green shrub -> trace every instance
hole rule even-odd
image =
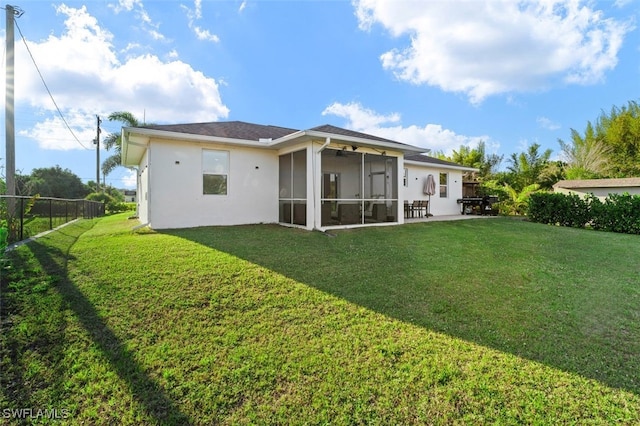
[[[597,230],[633,234],[640,234],[640,196],[626,194],[610,194],[603,202],[592,194],[582,198],[576,194],[544,193],[536,193],[531,195],[528,205],[528,215],[531,221],[541,223],[579,228],[588,227]]]
[[[4,227],[0,227],[0,258],[3,258],[6,248],[8,244],[8,229]]]
[[[604,231],[635,234],[640,234],[640,196],[633,196],[626,193],[622,194],[610,194],[602,205],[598,207],[597,212],[593,219],[593,228]]]
[[[112,196],[105,192],[95,192],[88,195],[85,199],[92,201],[99,201],[105,203],[105,213],[110,214],[126,211],[126,208],[123,207],[124,203],[117,200]]]
[[[109,213],[118,213],[128,211],[135,211],[136,209],[136,203],[124,202],[112,202],[114,203],[109,203],[107,206]]]

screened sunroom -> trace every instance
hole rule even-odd
[[[357,146],[329,147],[320,150],[312,148],[313,144],[307,148],[284,154],[279,156],[279,222],[284,224],[327,228],[398,222],[398,158],[381,153],[373,153]],[[310,152],[314,153],[311,158],[316,164],[310,163],[309,158]]]
[[[398,221],[398,163],[397,158],[383,154],[359,152],[355,146],[338,149],[326,149],[321,152],[321,195],[320,199],[321,211],[321,219],[320,223],[322,227],[371,224]]]

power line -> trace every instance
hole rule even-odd
[[[23,42],[36,69],[46,90],[50,97],[60,117],[69,131],[77,142],[85,149],[88,150],[90,149],[80,142],[79,138],[75,134],[69,125],[57,104],[40,70],[30,49],[25,39],[16,20],[15,25],[19,32]]]

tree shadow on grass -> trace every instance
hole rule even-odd
[[[46,275],[51,278],[51,284],[59,295],[59,305],[51,308],[62,311],[70,309],[109,363],[112,369],[127,385],[132,396],[140,405],[149,419],[153,419],[153,423],[183,425],[192,423],[189,419],[164,392],[160,385],[147,375],[141,365],[136,361],[133,353],[127,349],[121,339],[114,333],[100,316],[94,306],[67,275],[67,261],[72,259],[67,253],[68,247],[60,249],[33,240],[29,245],[29,249]],[[54,376],[58,382],[54,383],[42,384],[42,387],[50,386],[50,394],[62,398],[64,394],[64,380],[68,375],[57,362],[63,358],[66,323],[62,319],[65,315],[58,311],[58,326],[51,329],[51,333],[35,344],[42,345],[41,352],[50,352],[54,356],[48,356],[50,367],[57,370]],[[48,401],[52,407],[39,407],[28,392],[29,386],[24,386],[26,372],[20,370],[19,366],[14,365],[9,376],[4,379],[8,383],[12,383],[16,390],[9,395],[15,408],[31,408],[35,409],[54,408],[64,409],[68,407],[54,406],[65,401]],[[26,267],[33,267],[33,259],[31,265],[21,264],[20,257],[15,257],[15,268]],[[45,317],[53,316],[49,312]],[[28,288],[19,291],[29,291]]]
[[[434,241],[445,241],[449,244],[462,244],[457,240],[447,240],[447,232],[470,225],[446,225],[430,229],[429,237],[418,237],[416,232],[426,232],[416,224],[390,230],[377,228],[336,232],[338,238],[330,238],[318,232],[310,232],[275,226],[246,226],[167,230],[163,233],[187,239],[262,266],[300,282],[388,316],[423,327],[597,380],[609,386],[627,390],[640,395],[640,361],[628,351],[637,346],[624,347],[624,338],[617,334],[614,340],[601,339],[596,342],[581,328],[584,324],[560,307],[562,287],[550,285],[539,289],[527,273],[514,276],[523,282],[512,283],[509,268],[517,269],[516,265],[508,265],[502,270],[503,276],[494,277],[487,265],[464,265],[470,261],[463,245],[447,252],[447,257],[438,257],[439,246]],[[479,269],[478,278],[472,276],[473,283],[455,282],[456,270],[467,267]],[[505,247],[493,247],[487,240],[480,245],[482,251],[494,251],[497,258]],[[440,270],[446,271],[429,275],[434,260],[449,264]],[[433,262],[427,267],[415,266],[421,255]],[[475,227],[464,234],[463,242],[477,237]],[[421,238],[426,238],[427,243],[414,243]],[[584,290],[579,296],[589,296]],[[494,292],[490,297],[482,292]]]

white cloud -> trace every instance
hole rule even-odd
[[[137,186],[137,172],[136,170],[128,169],[122,178],[121,178],[123,186],[126,188],[136,188]]]
[[[327,107],[321,115],[333,115],[347,119],[345,127],[356,131],[370,134],[429,149],[433,151],[443,151],[448,154],[462,145],[474,147],[480,142],[484,140],[490,150],[497,150],[500,145],[490,140],[489,136],[470,136],[460,135],[451,130],[443,128],[440,124],[428,124],[424,126],[412,125],[404,128],[400,123],[401,116],[397,113],[381,115],[356,103],[341,104],[336,102]]]
[[[123,110],[130,111],[140,119],[145,110],[148,122],[213,121],[227,117],[229,110],[222,102],[217,81],[179,60],[163,61],[151,54],[128,56],[121,61],[111,42],[113,36],[106,30],[100,27],[94,17],[88,14],[86,8],[75,9],[63,5],[58,8],[59,13],[66,15],[65,31],[61,36],[51,35],[46,39],[38,42],[28,42],[31,51],[57,103],[81,141],[88,143],[95,137],[95,115],[107,116],[110,112]],[[70,135],[58,118],[54,105],[45,90],[23,44],[16,43],[16,67],[20,72],[16,79],[16,92],[20,94],[19,102],[26,102],[43,116],[31,129],[23,130],[22,134],[32,137],[45,149],[78,149],[82,148]],[[0,87],[4,93],[4,78]]]
[[[96,120],[95,115],[85,112],[71,110],[65,112],[64,116],[67,123],[73,132],[71,133],[62,119],[57,115],[36,123],[33,127],[18,132],[19,135],[28,137],[36,140],[42,149],[61,150],[66,151],[70,150],[85,149],[89,150],[95,147],[92,143],[96,136]]]
[[[414,2],[375,0],[354,0],[355,11],[361,29],[370,30],[376,24],[380,24],[395,37],[406,36],[410,37],[410,45],[385,52],[380,57],[382,66],[401,80],[438,87],[445,91],[465,93],[473,104],[481,103],[486,97],[502,93],[542,90],[560,79],[569,84],[592,84],[602,80],[606,72],[616,66],[618,53],[625,34],[633,29],[630,23],[603,17],[603,13],[592,8],[590,3],[579,0],[515,1],[508,0],[436,2],[432,1]]]
[[[195,14],[195,19],[201,19],[202,15],[202,5],[201,0],[194,0]]]
[[[199,40],[210,41],[214,42],[216,43],[220,41],[218,36],[209,32],[209,30],[204,30],[197,26],[194,26],[193,29],[196,35]]]
[[[142,0],[119,0],[117,4],[109,4],[109,7],[113,9],[116,14],[124,11],[129,12],[135,11],[135,15],[140,22],[138,27],[145,31],[155,40],[164,40],[165,36],[159,31],[159,24],[155,24],[144,7]]]
[[[633,2],[633,0],[615,0],[614,3],[615,6],[619,8],[622,8]]]
[[[242,13],[244,9],[245,9],[247,5],[247,1],[245,0],[243,0],[240,5],[238,11],[240,13]]]
[[[196,25],[196,21],[200,20],[202,17],[202,5],[201,0],[194,0],[194,10],[184,5],[180,6],[185,10],[188,20],[188,26],[194,33],[199,40],[210,41],[216,43],[220,41],[219,37],[206,29],[202,29],[200,26]]]
[[[538,125],[545,129],[550,130],[556,130],[561,128],[561,126],[550,119],[546,117],[540,116],[542,117],[537,117],[536,121]]]
[[[120,0],[115,4],[110,4],[109,7],[113,9],[115,13],[120,13],[121,11],[125,11],[129,12],[133,10],[135,6],[141,6],[142,4],[141,0]]]
[[[142,49],[143,46],[141,44],[133,42],[129,42],[125,48],[123,49],[122,49],[121,53],[127,53],[130,51],[134,50],[138,50]]]
[[[385,123],[396,123],[400,121],[400,115],[397,113],[390,114],[385,116],[378,114],[372,110],[365,108],[360,103],[353,103],[343,104],[336,102],[326,108],[322,113],[322,115],[334,115],[348,119],[347,126],[352,129],[357,130],[368,128],[376,128]]]

